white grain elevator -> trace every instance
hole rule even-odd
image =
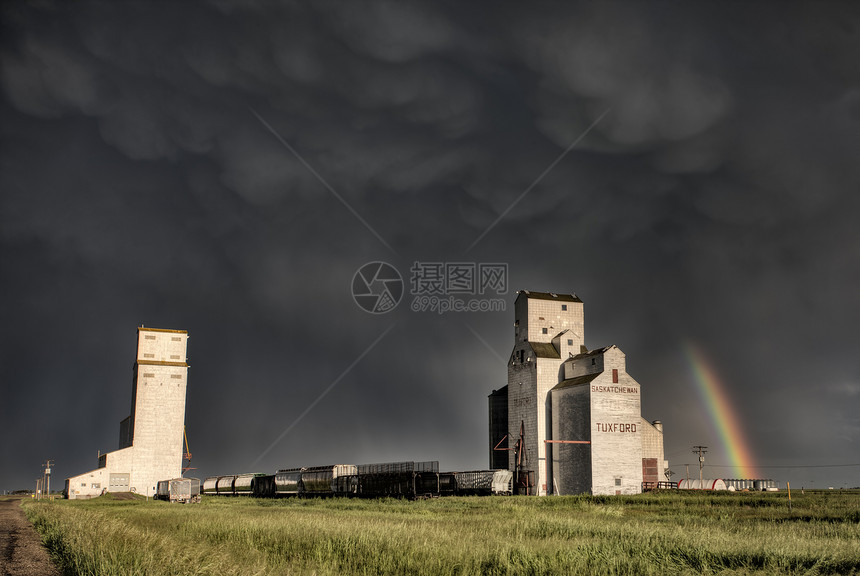
[[[99,456],[98,469],[67,479],[65,493],[69,499],[94,497],[106,492],[132,492],[152,496],[158,481],[182,476],[183,442],[188,367],[186,354],[188,335],[187,331],[139,327],[137,349],[133,372],[130,415],[120,423],[119,449]]]

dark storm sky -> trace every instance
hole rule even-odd
[[[860,9],[850,3],[398,3],[100,3],[6,2],[0,8],[0,339],[0,491],[33,486],[45,458],[55,459],[55,481],[95,468],[97,453],[117,449],[119,423],[129,412],[137,325],[190,331],[186,422],[197,476],[340,462],[437,459],[445,470],[487,467],[487,394],[505,384],[516,289],[577,293],[585,303],[587,346],[617,344],[627,355],[629,372],[642,384],[643,417],[664,421],[666,453],[676,474],[695,461],[691,445],[709,445],[708,464],[730,463],[683,353],[695,345],[722,381],[762,475],[801,484],[860,486],[860,467],[765,468],[860,463],[860,297]],[[365,262],[391,262],[407,280],[412,262],[506,263],[510,274],[506,312],[412,312],[410,294],[389,314],[370,315],[351,298],[351,278]],[[729,477],[732,469],[712,468],[707,475]]]

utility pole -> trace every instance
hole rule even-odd
[[[47,486],[45,493],[50,497],[50,483],[51,467],[53,463],[53,460],[49,459],[44,462],[44,473],[46,481],[45,485]]]
[[[700,474],[700,482],[699,489],[704,489],[703,479],[703,475],[704,455],[707,451],[707,446],[693,446],[693,453],[698,455]]]

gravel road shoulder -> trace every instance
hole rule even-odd
[[[40,536],[26,517],[20,506],[21,498],[0,498],[0,576],[61,576],[61,572],[57,568],[52,561],[49,554],[42,544]]]

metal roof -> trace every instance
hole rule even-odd
[[[489,397],[500,396],[507,396],[508,392],[508,385],[505,385],[505,386],[497,390],[493,390]]]
[[[559,352],[552,343],[548,343],[528,342],[535,354],[539,358],[547,358],[560,359],[560,354]]]
[[[564,380],[552,388],[551,390],[558,390],[589,383],[602,374],[602,372],[596,372],[598,373],[589,374],[569,379]]]
[[[615,347],[615,345],[610,345],[601,348],[586,352],[578,354],[567,359],[564,361],[568,362],[586,358],[592,356],[602,355],[603,354],[610,349]]]

